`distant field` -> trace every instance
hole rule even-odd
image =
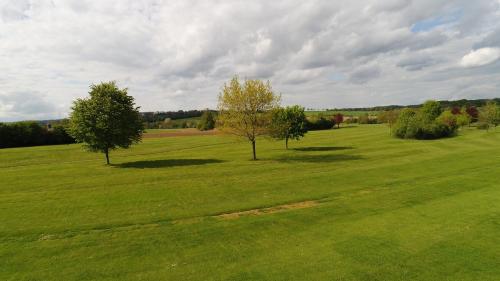
[[[184,122],[182,121],[190,122],[197,122],[202,118],[200,117],[193,117],[189,118],[185,118],[172,120],[176,122]]]
[[[283,143],[262,139],[257,142],[258,161],[252,162],[250,144],[225,136],[200,136],[157,138],[146,138],[143,143],[130,149],[113,152],[111,156],[112,166],[105,166],[103,155],[84,152],[79,145],[51,146],[0,150],[0,280],[426,280],[500,280],[500,130],[488,132],[466,128],[455,138],[427,141],[392,139],[385,125],[364,125],[325,131],[310,132],[304,140],[290,143],[291,150],[285,151]]]
[[[172,133],[181,132],[186,129],[146,129],[144,133],[147,135],[149,134],[166,133]]]
[[[189,124],[193,125],[195,125],[190,127],[196,127],[196,126],[201,118],[202,117],[193,117],[191,118],[186,118],[169,120],[168,123],[173,129],[182,129],[182,125],[185,124],[189,126]],[[173,130],[171,129],[164,129],[167,130]],[[164,125],[165,127],[165,123],[160,125]]]
[[[378,111],[306,111],[306,116],[309,116],[322,114],[326,116],[330,116],[335,114],[340,113],[347,116],[359,116],[364,114],[375,115],[376,115],[380,112]]]
[[[213,130],[201,131],[195,128],[187,128],[183,129],[150,129],[146,130],[143,136],[143,139],[148,138],[170,137],[185,136],[194,136],[211,135],[215,135],[219,133],[220,132],[216,130],[218,129]]]

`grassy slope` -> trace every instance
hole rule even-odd
[[[258,141],[259,162],[250,162],[250,145],[227,137],[214,136],[150,139],[130,150],[113,153],[111,159],[115,166],[106,168],[102,155],[83,152],[77,145],[0,150],[0,280],[341,280],[496,280],[500,275],[500,187],[500,133],[467,130],[456,138],[433,141],[398,140],[389,137],[387,128],[381,124],[329,131],[311,132],[303,141],[291,143],[291,147],[308,149],[284,151],[282,142]],[[272,206],[316,198],[324,203],[312,208],[227,220],[210,217],[225,212]]]

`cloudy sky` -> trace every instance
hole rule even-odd
[[[413,104],[429,99],[451,99],[500,97],[500,0],[468,0],[446,1],[437,0],[307,1],[229,0],[225,1],[97,0],[0,0],[0,121],[58,118],[67,116],[73,99],[87,95],[89,84],[116,79],[120,87],[127,87],[143,111],[214,108],[221,86],[234,75],[270,80],[275,90],[281,93],[284,104],[298,104],[314,108],[350,107],[395,104]]]

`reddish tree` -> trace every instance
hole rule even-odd
[[[461,114],[461,110],[460,107],[454,106],[453,108],[452,106],[451,112],[453,115],[457,115]]]
[[[466,113],[470,116],[472,121],[474,122],[477,121],[479,114],[478,109],[474,106],[468,106],[466,109]]]
[[[335,113],[333,120],[339,129],[341,123],[344,121],[344,117],[341,113],[337,113],[336,115]]]

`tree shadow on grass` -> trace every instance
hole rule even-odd
[[[358,155],[333,154],[327,154],[325,155],[287,155],[282,157],[276,160],[283,162],[297,162],[320,163],[325,163],[340,162],[354,160],[359,160],[364,159],[362,156]]]
[[[311,151],[333,151],[344,150],[353,149],[353,147],[328,147],[324,146],[326,147],[307,147],[297,148],[293,148],[293,150],[300,151],[306,151],[304,152]]]
[[[212,164],[225,162],[217,159],[165,159],[163,160],[157,160],[141,161],[129,162],[118,164],[114,164],[113,166],[121,168],[134,168],[138,169],[153,168],[178,167],[176,166],[190,166]]]

